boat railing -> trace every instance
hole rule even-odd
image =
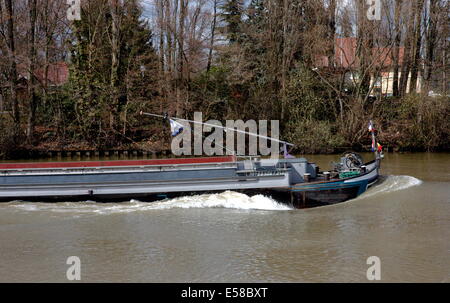
[[[152,172],[152,171],[156,172],[180,169],[193,169],[197,168],[206,169],[229,168],[237,168],[237,162],[214,162],[212,163],[198,163],[168,164],[146,165],[118,166],[79,167],[35,168],[5,169],[0,170],[0,175],[15,175],[38,174],[78,174],[89,173],[122,172]]]
[[[281,176],[286,174],[287,171],[288,173],[288,169],[281,168],[281,169],[261,170],[242,170],[235,172],[239,175],[249,177],[254,177],[273,176]]]

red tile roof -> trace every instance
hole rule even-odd
[[[64,62],[60,62],[56,63],[53,63],[48,66],[47,74],[45,77],[45,68],[41,68],[36,71],[36,76],[41,83],[43,84],[47,83],[47,85],[59,86],[64,84],[68,81],[69,75],[69,70],[68,65]]]
[[[357,64],[356,50],[357,42],[356,38],[349,37],[351,38],[335,38],[335,58],[336,66],[341,67],[347,68],[351,67],[355,67]]]
[[[357,47],[357,38],[353,37],[348,37],[344,38],[335,38],[335,66],[342,68],[357,68],[359,65],[359,61],[356,53]],[[391,47],[387,48],[373,47],[372,50],[372,62],[374,67],[379,67],[384,68],[392,66],[393,62],[392,58],[394,49]],[[318,56],[316,59],[316,67],[329,67],[329,59],[325,56]],[[401,65],[403,61],[404,55],[404,47],[399,47],[399,64]]]

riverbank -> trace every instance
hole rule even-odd
[[[22,128],[15,127],[12,120],[0,119],[0,127],[3,131],[0,135],[0,159],[8,160],[21,159],[39,159],[51,157],[74,157],[111,156],[120,157],[149,155],[155,157],[171,155],[170,143],[172,138],[169,131],[169,125],[158,120],[139,120],[136,125],[122,132],[104,128],[89,137],[82,136],[80,128],[75,125],[65,128],[52,127],[36,124],[33,138],[30,142]],[[417,95],[402,99],[391,99],[383,101],[379,111],[373,119],[377,130],[377,138],[386,152],[450,152],[450,126],[448,116],[450,109],[448,98],[422,98]],[[329,121],[313,119],[291,119],[280,125],[281,138],[296,145],[290,152],[300,154],[335,154],[350,150],[359,152],[370,151],[371,139],[367,131],[367,123],[371,118],[362,116],[351,123],[345,120]],[[142,117],[137,113],[137,118]],[[215,118],[211,116],[205,119]],[[218,119],[224,121],[224,117]]]
[[[116,148],[104,149],[100,150],[93,148],[86,148],[84,145],[77,149],[75,145],[65,149],[50,149],[40,148],[18,149],[8,157],[0,157],[0,161],[69,161],[73,160],[78,161],[101,160],[141,159],[169,158],[174,156],[169,148],[165,149],[160,147],[153,149],[140,149],[132,145],[127,145]],[[346,151],[353,150],[362,153],[371,153],[370,146],[366,146],[358,149],[353,149],[350,147],[339,147],[322,151],[317,153],[293,152],[293,154],[310,156],[333,155],[340,154]],[[394,146],[383,146],[384,153],[401,154],[414,154],[428,152],[421,150],[417,151],[406,150],[402,150]],[[433,153],[442,154],[450,152],[448,149],[436,151]],[[187,157],[195,157],[193,156],[184,156]]]
[[[100,147],[84,142],[74,142],[65,144],[54,138],[49,141],[45,141],[35,145],[26,144],[20,144],[15,147],[8,150],[0,151],[0,160],[41,160],[52,159],[56,160],[65,159],[81,160],[98,159],[108,159],[115,160],[119,159],[140,158],[147,159],[165,157],[173,157],[168,139],[164,139],[162,143],[150,140],[144,140],[140,142],[134,142],[126,144],[121,144],[114,146]],[[352,146],[328,146],[317,149],[309,149],[295,148],[289,152],[295,154],[314,155],[318,155],[339,154],[351,150],[358,152],[371,152],[370,140],[366,140],[366,142]],[[429,152],[425,147],[412,146],[403,146],[399,144],[393,144],[385,143],[384,139],[388,137],[396,139],[394,135],[384,134],[380,139],[384,152],[404,153]],[[443,153],[450,152],[449,145],[440,148],[434,149],[433,152]]]

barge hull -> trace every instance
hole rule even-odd
[[[84,201],[88,200],[103,201],[123,201],[127,199],[137,198],[146,201],[159,200],[181,196],[220,192],[229,190],[251,194],[263,194],[299,208],[339,203],[357,197],[378,179],[379,160],[367,163],[365,172],[345,179],[325,179],[324,174],[319,175],[318,168],[302,158],[273,160],[251,160],[237,161],[235,157],[217,158],[167,159],[162,160],[58,163],[6,164],[0,165],[0,201],[22,200],[29,201]]]

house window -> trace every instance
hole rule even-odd
[[[381,88],[382,86],[382,78],[383,77],[380,76],[376,77],[374,83],[374,87]]]

